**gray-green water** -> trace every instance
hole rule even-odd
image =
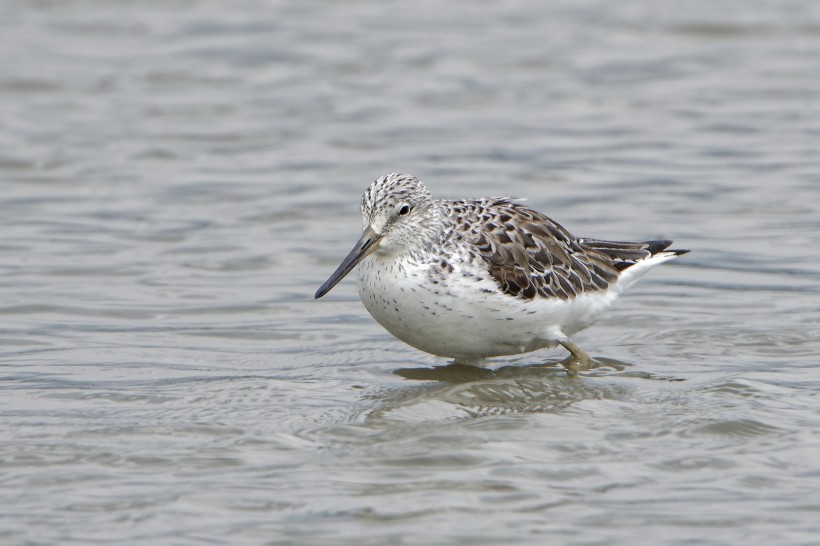
[[[0,540],[4,544],[816,544],[820,538],[820,251],[820,8],[809,2],[534,2],[282,2],[196,0],[125,2],[67,1],[3,2],[0,13]],[[497,360],[498,374],[466,373],[393,340],[365,313],[349,279],[318,303],[312,295],[359,236],[359,194],[373,179],[389,170],[417,174],[439,198],[518,194],[581,236],[621,239],[670,238],[694,252],[655,270],[577,342],[594,356],[623,364],[571,380],[558,369],[525,366],[563,358],[561,350]]]

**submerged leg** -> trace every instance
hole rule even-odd
[[[487,366],[486,358],[482,357],[455,357],[453,363],[456,364],[475,367],[478,368],[483,368]]]
[[[591,357],[584,351],[576,345],[567,339],[559,343],[570,352],[570,356],[560,363],[571,373],[576,373],[579,371],[585,371],[589,369],[591,361]]]

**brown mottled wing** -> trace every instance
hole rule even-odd
[[[497,199],[482,204],[476,212],[484,228],[476,233],[474,243],[481,256],[488,262],[489,272],[504,292],[512,296],[530,299],[538,297],[568,299],[575,297],[582,293],[605,289],[618,278],[620,270],[610,255],[594,246],[588,246],[561,226],[544,215],[525,206],[502,199]]]

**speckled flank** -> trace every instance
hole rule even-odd
[[[561,343],[579,358],[587,356],[569,341],[569,336],[591,324],[626,288],[653,266],[687,251],[666,249],[671,241],[615,242],[575,237],[552,219],[508,198],[487,198],[451,201],[434,199],[422,183],[411,175],[392,173],[379,178],[365,190],[361,202],[364,237],[343,263],[362,263],[359,267],[359,293],[366,308],[389,332],[416,348],[465,363],[480,364],[487,357],[525,352]],[[334,283],[348,270],[333,275]],[[365,253],[362,248],[377,249]]]

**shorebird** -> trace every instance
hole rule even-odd
[[[412,175],[391,173],[378,178],[365,191],[361,200],[363,232],[356,245],[314,296],[320,299],[358,265],[358,291],[365,308],[392,335],[415,348],[468,365],[486,366],[486,358],[519,354],[561,344],[571,355],[561,363],[571,371],[589,369],[591,357],[571,341],[571,336],[593,324],[616,299],[651,268],[689,251],[668,249],[672,241],[617,242],[574,236],[555,221],[511,198],[501,197],[458,200],[435,200],[425,186]]]

